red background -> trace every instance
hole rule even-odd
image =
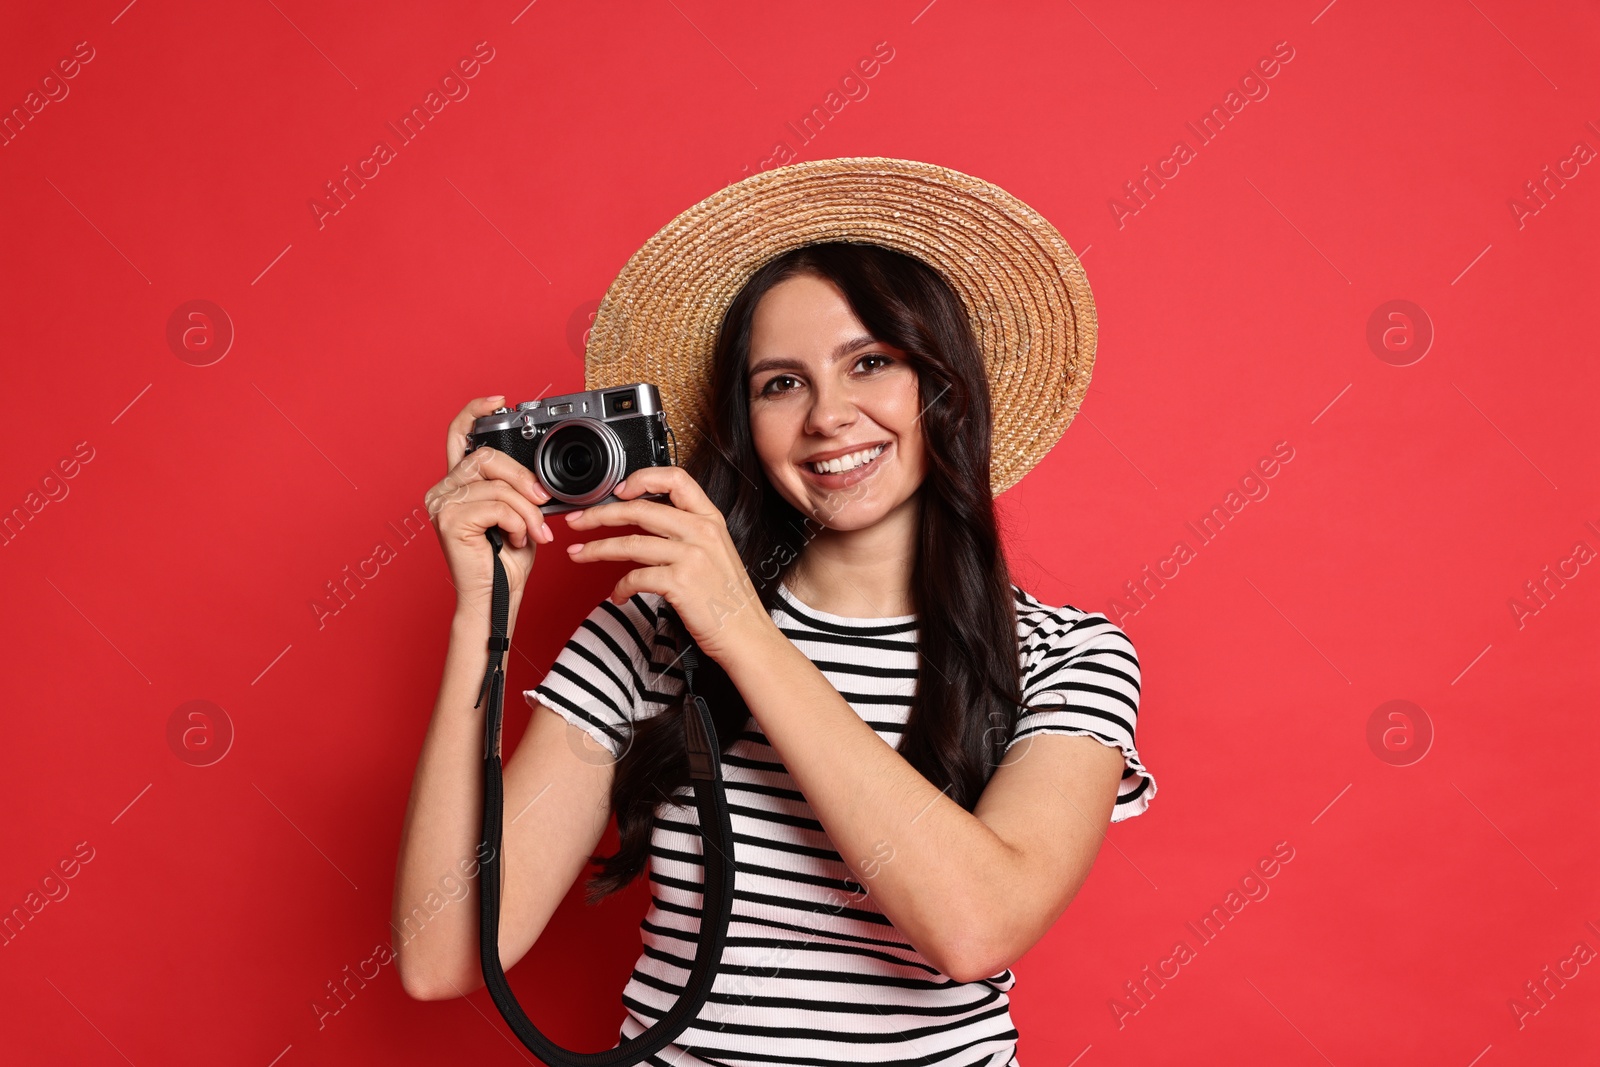
[[[432,532],[406,544],[393,531],[442,472],[444,426],[470,396],[503,392],[515,400],[580,388],[586,316],[630,254],[678,212],[790,145],[801,159],[878,154],[937,162],[996,182],[1042,211],[1083,256],[1101,318],[1093,387],[1063,443],[1002,502],[1018,583],[1047,602],[1119,614],[1144,663],[1139,746],[1161,789],[1148,815],[1112,828],[1090,880],[1053,932],[1020,962],[1013,1010],[1024,1064],[1570,1064],[1600,1047],[1600,968],[1590,963],[1539,1003],[1523,988],[1585,945],[1598,951],[1595,641],[1600,614],[1600,480],[1593,434],[1598,166],[1590,163],[1519,216],[1510,201],[1600,133],[1593,5],[1427,4],[975,4],[970,0],[762,5],[721,2],[215,5],[13,4],[0,45],[0,107],[17,107],[81,40],[95,55],[0,151],[4,214],[4,510],[69,489],[8,533],[0,558],[6,596],[2,908],[18,907],[81,841],[94,856],[0,951],[0,1055],[10,1062],[236,1064],[522,1062],[487,996],[426,1005],[405,998],[391,965],[319,1029],[313,1002],[386,938],[398,829],[442,662],[453,595]],[[585,909],[576,889],[512,980],[536,1021],[569,1047],[610,1047],[646,897]],[[614,578],[544,548],[516,636],[507,737],[520,736],[527,688]],[[495,51],[469,87],[321,228],[308,203],[481,40]],[[1171,949],[1279,841],[1295,850],[1270,887],[1121,1025],[1110,1001]],[[1120,225],[1111,203],[1284,40],[1294,52],[1256,100]],[[195,367],[167,344],[168,318],[195,298],[220,304],[237,334],[222,360]],[[191,699],[217,704],[236,734],[220,762],[194,767],[168,742],[168,720]],[[1388,700],[1412,701],[1435,735],[1422,760],[1397,767],[1368,742],[1368,719]],[[1382,358],[1366,339],[1373,311],[1396,298],[1421,306],[1435,337],[1421,360]],[[894,56],[808,145],[788,130],[882,41]],[[1294,457],[1203,547],[1190,530],[1281,441]],[[396,556],[320,628],[311,604],[382,540]],[[1124,588],[1182,539],[1196,555],[1141,605]],[[94,451],[68,481],[44,481],[81,441]]]

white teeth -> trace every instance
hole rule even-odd
[[[855,468],[879,456],[886,446],[880,445],[873,448],[833,459],[810,464],[811,468],[818,473],[842,473]]]

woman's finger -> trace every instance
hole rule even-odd
[[[670,568],[659,566],[640,568],[629,572],[618,582],[609,599],[615,604],[620,605],[634,595],[641,592],[652,592],[665,596],[665,590],[672,574]]]
[[[474,500],[461,505],[461,516],[463,523],[473,535],[480,535],[490,527],[499,526],[506,534],[514,547],[525,547],[529,542],[529,529],[525,519],[514,507],[502,500]]]
[[[572,559],[582,562],[601,560],[630,560],[646,564],[669,565],[683,559],[686,547],[681,543],[661,537],[646,534],[606,538],[569,545],[567,551]]]
[[[453,469],[461,460],[466,451],[467,437],[476,418],[488,415],[504,404],[505,399],[504,395],[474,398],[452,420],[449,426],[447,436],[447,470]]]
[[[523,518],[534,539],[541,543],[548,543],[554,539],[553,532],[549,530],[542,511],[514,487],[503,480],[469,482],[452,493],[446,503],[461,504],[474,500],[495,499],[503,501],[514,508]]]
[[[540,505],[550,502],[550,495],[530,470],[508,454],[486,445],[465,455],[438,485],[439,492],[448,494],[474,481],[499,479],[509,483],[535,504]]]
[[[670,465],[645,467],[636,470],[627,476],[617,492],[620,500],[631,500],[646,493],[664,493],[669,495],[673,507],[692,514],[721,517],[721,513],[708,497],[702,488],[684,468]]]
[[[669,505],[649,500],[621,500],[566,513],[569,527],[576,530],[605,526],[637,526],[653,534],[685,540],[693,539],[697,520],[692,516]]]

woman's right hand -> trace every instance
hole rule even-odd
[[[446,476],[426,492],[425,503],[446,556],[452,582],[458,591],[458,604],[485,607],[492,593],[494,551],[484,532],[497,525],[505,535],[500,554],[513,598],[518,596],[531,571],[536,543],[548,543],[554,539],[538,506],[551,499],[530,470],[505,453],[485,446],[467,454],[468,436],[475,419],[491,413],[505,402],[503,396],[474,399],[449,424]]]

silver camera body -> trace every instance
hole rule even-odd
[[[544,514],[561,513],[616,500],[613,489],[633,472],[646,467],[672,465],[675,460],[675,439],[662,411],[658,388],[651,383],[635,383],[612,388],[591,390],[520,403],[476,419],[468,436],[467,453],[488,445],[506,453],[530,470],[552,499],[540,507]],[[643,494],[646,499],[670,499],[666,494]]]

